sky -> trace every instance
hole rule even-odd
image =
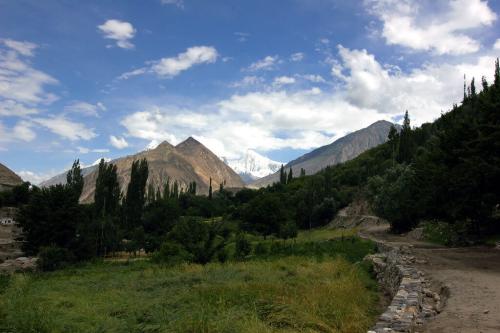
[[[492,83],[494,59],[500,55],[500,1],[462,0],[371,0],[359,1],[337,0],[211,0],[104,0],[73,1],[67,0],[0,0],[0,161],[29,181],[37,183],[67,169],[77,157],[86,166],[101,158],[114,158],[135,153],[166,140],[175,145],[192,135],[219,156],[231,160],[239,159],[250,149],[271,159],[285,162],[381,119],[399,122],[407,109],[413,126],[432,121],[461,101],[464,78],[480,80],[483,75]]]

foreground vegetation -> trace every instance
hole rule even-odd
[[[320,230],[302,235],[294,242],[255,238],[250,242],[251,251],[242,262],[231,259],[225,263],[160,265],[147,260],[122,263],[102,262],[88,263],[50,273],[34,274],[17,274],[0,282],[0,332],[251,332],[365,332],[372,325],[377,314],[378,302],[376,283],[371,279],[367,268],[357,261],[373,249],[373,244],[337,231]],[[259,244],[267,247],[267,253],[258,252]],[[234,256],[234,244],[228,244],[229,252]]]

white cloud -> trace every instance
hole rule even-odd
[[[98,28],[104,36],[104,38],[109,39],[115,40],[118,47],[126,49],[130,49],[135,46],[129,41],[135,37],[136,30],[131,23],[114,19],[110,19],[101,25],[98,26]]]
[[[239,81],[231,83],[229,86],[233,88],[242,88],[251,86],[255,86],[263,84],[265,82],[264,78],[257,76],[245,76]]]
[[[144,74],[148,71],[147,70],[146,68],[139,68],[122,74],[116,79],[121,80],[126,80],[132,77]]]
[[[184,8],[184,0],[161,0],[161,3],[165,5],[174,5],[180,8]]]
[[[295,78],[287,76],[279,76],[281,77],[276,77],[273,82],[273,85],[276,86],[280,87],[284,85],[294,84],[296,82]]]
[[[64,112],[67,113],[75,113],[80,114],[85,116],[89,116],[98,117],[100,111],[105,111],[106,107],[100,102],[99,102],[95,104],[91,104],[87,102],[79,101],[74,101],[64,107]]]
[[[448,2],[447,6],[439,7],[437,3],[429,1],[395,0],[365,0],[368,11],[376,16],[384,23],[381,34],[389,44],[401,45],[408,48],[421,51],[431,51],[437,54],[463,54],[477,52],[480,47],[480,43],[465,33],[466,31],[492,25],[497,16],[489,7],[487,1],[475,0],[453,0]]]
[[[235,32],[234,34],[239,42],[246,42],[251,35],[251,34],[243,32]]]
[[[32,56],[34,55],[33,51],[38,47],[36,44],[30,42],[24,41],[18,41],[10,39],[2,39],[3,43],[8,47],[14,50],[20,54],[24,56]]]
[[[5,49],[0,48],[0,99],[14,101],[18,103],[33,105],[38,104],[50,104],[58,98],[55,95],[46,91],[46,86],[56,84],[59,82],[49,75],[33,68],[30,62],[23,58],[25,55],[32,56],[31,49],[25,46],[24,47],[17,45],[14,49],[12,45]],[[28,42],[19,42],[22,46]],[[16,41],[9,40],[11,44]],[[3,40],[4,44],[9,45]]]
[[[109,151],[109,149],[95,148],[90,148],[79,146],[77,147],[78,153],[82,154],[95,153],[108,153]]]
[[[0,142],[12,142],[21,141],[30,142],[36,137],[36,133],[32,129],[32,124],[25,120],[21,120],[15,124],[13,128],[8,128],[4,126],[2,122],[0,122]]]
[[[141,75],[147,73],[154,73],[161,77],[171,78],[176,76],[195,65],[206,63],[208,64],[215,63],[218,57],[218,52],[214,47],[208,46],[194,46],[189,48],[184,52],[179,54],[175,57],[163,58],[157,61],[151,61],[152,65],[121,74],[117,79],[127,79],[133,76]]]
[[[173,77],[195,65],[205,63],[214,63],[218,57],[218,53],[214,47],[202,46],[195,46],[187,49],[186,52],[178,54],[178,56],[173,58],[164,58],[153,65],[151,69],[160,76]]]
[[[304,53],[300,52],[296,52],[298,53],[295,53],[290,56],[290,60],[294,62],[298,62],[304,59],[305,56]]]
[[[7,100],[0,100],[0,116],[21,117],[38,113],[38,109],[26,106],[26,105],[17,102],[13,100],[5,99]]]
[[[35,172],[27,170],[23,170],[15,172],[25,181],[27,181],[32,184],[37,185],[44,181],[49,179],[61,173],[61,171],[54,171],[54,170],[47,172]]]
[[[493,49],[496,50],[500,50],[500,39],[497,39],[493,46]]]
[[[339,81],[334,90],[322,90],[316,87],[304,90],[268,89],[264,87],[263,91],[235,94],[212,105],[194,109],[167,107],[147,107],[124,118],[121,123],[127,130],[128,135],[157,143],[166,140],[174,144],[189,136],[194,136],[217,154],[231,159],[240,157],[248,148],[263,152],[284,148],[311,149],[331,142],[337,138],[381,119],[391,120],[409,110],[413,126],[432,120],[461,100],[463,76],[480,78],[484,74],[491,83],[494,61],[493,55],[484,55],[473,61],[437,64],[427,64],[405,72],[383,64],[365,50],[354,50],[339,46],[336,75]],[[225,124],[213,131],[213,124]]]
[[[326,81],[321,75],[313,74],[307,74],[301,75],[299,74],[295,76],[298,77],[314,83],[325,83]]]
[[[48,118],[37,118],[33,119],[34,122],[46,128],[55,134],[72,141],[83,140],[89,140],[97,136],[93,129],[87,128],[85,124],[71,121],[67,119],[63,116],[55,116]]]
[[[122,137],[118,137],[111,135],[109,138],[110,144],[114,147],[118,149],[123,149],[128,147],[129,145],[127,141]]]
[[[274,55],[276,56],[267,56],[264,58],[256,62],[251,64],[248,68],[249,71],[270,70],[271,70],[275,69],[276,65],[280,63],[281,61],[278,56]]]

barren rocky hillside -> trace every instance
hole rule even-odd
[[[174,146],[165,141],[154,149],[141,152],[135,155],[132,155],[117,159],[111,162],[117,166],[118,172],[118,176],[122,191],[124,194],[130,179],[131,166],[133,161],[144,158],[148,161],[149,167],[149,173],[148,184],[152,184],[156,188],[163,187],[168,177],[171,183],[176,180],[182,188],[187,188],[188,184],[193,181],[197,183],[197,192],[201,194],[207,194],[208,192],[210,178],[212,178],[212,185],[214,189],[218,189],[220,183],[225,182],[225,187],[238,188],[244,187],[244,183],[236,173],[207,148],[196,140],[191,137],[178,145]],[[82,202],[91,202],[93,199],[97,174],[97,170],[95,170],[84,177],[85,183],[81,199]]]

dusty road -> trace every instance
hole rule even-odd
[[[445,307],[439,315],[426,324],[422,331],[432,333],[500,333],[500,250],[486,247],[452,248],[446,248],[414,240],[408,237],[403,237],[386,234],[386,226],[377,226],[361,232],[383,241],[400,244],[409,244],[413,246],[412,251],[417,260],[416,266],[437,284],[443,284],[449,288],[450,294]]]

